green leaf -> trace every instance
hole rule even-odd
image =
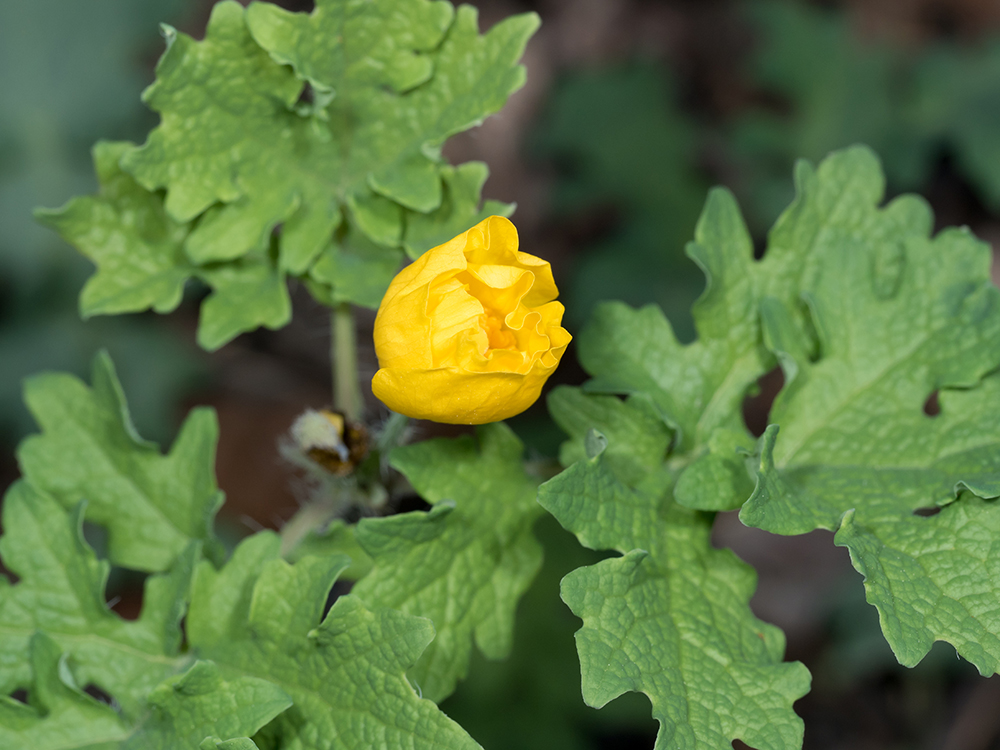
[[[708,277],[708,286],[693,311],[700,337],[689,345],[679,343],[662,312],[651,305],[636,311],[618,302],[600,306],[578,340],[581,364],[595,379],[586,386],[591,392],[647,393],[670,424],[676,427],[678,448],[686,451],[704,443],[716,427],[739,427],[739,406],[748,387],[770,367],[770,359],[759,343],[759,326],[755,312],[758,299],[754,282],[757,275],[750,238],[731,193],[718,188],[710,194],[688,253],[703,267]]]
[[[785,250],[776,250],[759,262],[754,261],[751,240],[731,193],[717,188],[709,196],[688,252],[708,276],[706,288],[693,307],[693,315],[698,338],[690,344],[680,344],[662,311],[651,305],[636,311],[619,302],[601,304],[578,338],[580,362],[594,378],[585,385],[587,392],[640,393],[659,417],[675,430],[674,451],[685,454],[683,462],[698,478],[685,480],[676,499],[683,504],[706,509],[737,508],[748,490],[742,459],[735,449],[752,447],[753,440],[742,421],[741,404],[749,388],[774,365],[773,356],[762,347],[758,309],[762,297],[771,294],[790,297],[788,280],[793,280],[808,239]],[[589,416],[574,430],[584,429]]]
[[[666,468],[651,469],[632,489],[619,481],[603,455],[579,461],[539,489],[539,502],[586,546],[594,550],[615,549],[623,555],[572,572],[562,580],[562,598],[584,624],[576,636],[581,665],[584,700],[597,709],[626,692],[643,692],[650,698],[654,718],[661,722],[656,748],[727,748],[736,737],[761,750],[801,747],[803,724],[792,710],[792,703],[808,691],[810,675],[801,663],[782,663],[785,642],[781,631],[754,618],[747,604],[755,586],[754,572],[727,550],[713,550],[709,539],[713,516],[679,507],[671,497],[676,475]]]
[[[321,0],[311,14],[289,13],[272,4],[253,3],[247,14],[248,25],[256,40],[278,61],[292,66],[299,75],[321,91],[330,91],[330,96],[348,100],[367,97],[373,90],[388,85],[400,94],[430,79],[434,72],[433,58],[427,54],[438,46],[453,20],[454,8],[446,1],[408,0],[374,6],[357,0]]]
[[[118,167],[118,160],[133,146],[127,143],[98,142],[92,151],[100,188],[98,195],[75,198],[59,210],[36,210],[36,218],[57,231],[98,266],[96,274],[89,279],[80,296],[80,311],[84,318],[94,315],[141,311],[150,308],[162,313],[175,309],[180,302],[184,285],[193,270],[183,253],[183,243],[188,231],[188,226],[174,221],[163,211],[162,198],[145,190]]]
[[[169,750],[176,748],[217,747],[227,750],[245,750],[256,747],[247,737],[222,742],[206,736],[206,731],[227,736],[252,734],[291,705],[290,699],[280,688],[266,681],[245,677],[225,681],[216,666],[208,662],[196,662],[185,674],[170,678],[155,688],[149,695],[149,712],[141,717],[137,726],[130,728],[112,707],[95,700],[79,689],[70,672],[67,656],[61,654],[59,645],[46,634],[38,632],[30,640],[31,667],[35,677],[29,692],[30,707],[9,698],[0,698],[0,741],[7,750]]]
[[[65,508],[73,508],[82,498],[88,501],[88,519],[107,527],[109,535],[109,555],[114,563],[139,570],[160,571],[167,569],[192,540],[213,544],[211,522],[223,499],[214,479],[214,458],[218,429],[214,412],[205,408],[193,411],[183,425],[170,453],[164,457],[155,446],[141,439],[134,431],[122,391],[109,356],[102,354],[95,357],[91,389],[73,376],[53,373],[34,376],[25,385],[25,399],[43,433],[25,439],[17,454],[23,474],[34,486],[54,496]]]
[[[283,274],[270,258],[255,255],[242,258],[232,263],[215,265],[201,270],[198,275],[213,287],[213,292],[202,304],[197,335],[198,343],[208,351],[214,351],[243,332],[265,326],[273,330],[284,326],[292,318],[291,302]]]
[[[408,214],[403,240],[407,255],[414,259],[426,251],[446,242],[492,215],[511,217],[516,205],[487,200],[480,207],[482,189],[489,174],[488,166],[481,162],[468,162],[455,167],[442,166],[440,171],[443,182],[443,196],[439,208],[427,214],[413,212]]]
[[[270,253],[256,251],[233,262],[196,265],[184,253],[191,224],[177,222],[166,213],[162,194],[148,191],[117,166],[123,155],[135,149],[131,144],[101,142],[94,148],[94,160],[101,187],[99,195],[75,198],[59,210],[36,210],[36,217],[56,230],[98,266],[98,272],[86,283],[79,300],[83,317],[154,309],[160,313],[172,311],[179,304],[186,281],[193,276],[208,284],[213,290],[202,305],[197,339],[204,349],[215,350],[243,332],[266,326],[275,330],[291,319],[291,304],[283,273]]]
[[[292,142],[305,136],[310,122],[291,111],[302,86],[289,69],[276,64],[254,42],[244,27],[242,6],[230,1],[215,5],[202,43],[166,26],[168,48],[157,67],[157,81],[144,92],[145,103],[161,114],[161,121],[144,146],[125,155],[121,164],[149,190],[167,187],[166,211],[178,221],[188,222],[218,202],[228,205],[207,215],[189,239],[187,253],[197,263],[235,258],[260,245],[275,223],[290,217],[300,199],[294,184],[302,177],[285,173]]]
[[[617,700],[599,712],[585,706],[580,696],[580,676],[573,635],[579,623],[559,598],[559,582],[571,569],[600,560],[603,555],[585,549],[547,513],[535,524],[535,533],[544,548],[544,564],[517,609],[513,651],[503,661],[489,661],[474,653],[468,677],[460,683],[454,695],[442,704],[442,709],[475,737],[485,748],[517,748],[521,750],[583,750],[594,747],[595,738],[622,737],[635,738],[654,735],[655,724],[649,715],[649,704],[643,695],[632,694]]]
[[[29,695],[31,707],[5,696],[0,697],[0,743],[6,750],[117,750],[128,735],[128,728],[112,708],[88,696],[76,686],[68,672],[66,662],[57,644],[43,633],[37,633],[30,639],[30,657],[35,679]]]
[[[935,639],[948,640],[983,671],[996,670],[1000,621],[991,614],[973,614],[978,590],[993,581],[979,563],[970,564],[968,585],[944,585],[956,563],[939,553],[943,543],[962,557],[974,556],[975,541],[960,527],[947,525],[964,513],[989,514],[969,498],[958,503],[973,506],[931,522],[913,514],[917,509],[947,505],[965,488],[988,499],[1000,495],[1000,378],[992,374],[1000,363],[1000,294],[990,281],[990,249],[964,229],[950,229],[930,238],[931,215],[923,205],[905,197],[878,211],[883,185],[880,174],[834,156],[800,184],[800,196],[774,232],[797,220],[824,236],[811,255],[812,272],[800,284],[820,343],[815,357],[786,343],[785,334],[794,313],[778,303],[764,309],[765,334],[783,362],[787,384],[771,409],[773,423],[760,444],[757,488],[740,513],[744,522],[776,533],[795,534],[818,528],[838,530],[837,542],[850,548],[856,567],[868,576],[869,599],[880,608],[885,635],[903,663],[916,664]],[[945,616],[897,622],[902,612],[923,611],[929,597],[942,608],[967,612],[961,623]],[[938,390],[941,412],[934,417],[924,413],[924,403]],[[969,645],[968,633],[982,629],[995,635],[981,644]],[[931,527],[942,530],[936,541],[927,534]],[[886,547],[880,553],[872,546],[874,538]],[[888,561],[912,557],[907,565]]]
[[[616,475],[629,485],[638,481],[651,469],[659,466],[666,457],[673,435],[647,399],[635,395],[624,401],[616,397],[587,395],[579,388],[559,386],[549,394],[547,404],[554,421],[571,437],[560,448],[560,461],[564,467],[593,456],[585,447],[587,432],[598,428],[605,437],[605,449],[601,452]]]
[[[542,511],[535,502],[536,484],[522,470],[522,444],[504,424],[493,424],[478,430],[478,442],[470,438],[430,440],[395,450],[391,463],[409,479],[416,491],[434,507],[430,512],[412,512],[379,519],[363,519],[358,525],[358,540],[375,562],[371,571],[352,591],[370,606],[390,608],[432,619],[438,634],[409,674],[425,696],[437,701],[449,695],[467,673],[473,640],[488,658],[499,659],[510,653],[515,606],[541,566],[542,552],[530,529]]]
[[[149,696],[150,716],[145,719],[137,732],[122,746],[122,750],[171,750],[178,747],[195,748],[208,739],[213,741],[212,747],[226,747],[227,743],[214,743],[214,736],[243,737],[244,741],[291,705],[291,699],[281,688],[265,680],[242,676],[226,681],[217,666],[209,662],[196,662],[185,674],[169,679],[155,689]],[[206,737],[208,729],[213,737]]]
[[[344,300],[376,307],[400,261],[405,218],[412,212],[435,212],[426,227],[415,229],[415,241],[464,223],[480,200],[475,179],[453,180],[454,170],[441,162],[440,146],[450,135],[472,127],[497,110],[524,81],[524,70],[515,63],[538,22],[534,14],[512,17],[480,36],[474,9],[465,7],[454,16],[450,3],[403,0],[376,4],[346,0],[327,0],[309,14],[294,14],[256,2],[246,12],[232,1],[216,4],[203,42],[169,29],[168,49],[157,68],[157,79],[144,96],[163,119],[142,147],[125,153],[120,163],[148,190],[166,188],[166,212],[180,223],[200,217],[184,244],[187,257],[196,264],[222,263],[223,267],[202,275],[224,274],[228,293],[207,310],[199,339],[213,348],[252,324],[283,325],[288,319],[287,295],[279,290],[283,274],[307,275],[314,296],[330,305]],[[230,262],[267,246],[269,236],[280,225],[277,268],[268,275],[259,264],[235,266]],[[268,300],[263,313],[247,301],[260,293]],[[310,82],[312,102],[299,102],[304,80]],[[451,191],[449,206],[441,206],[445,189]]]
[[[461,6],[453,18],[450,3],[421,0],[398,0],[385,6],[346,0],[320,0],[312,15],[295,15],[258,2],[247,11],[247,22],[252,34],[278,61],[290,63],[298,75],[317,87],[335,93],[327,112],[334,134],[351,133],[351,149],[336,166],[342,195],[365,196],[362,184],[408,209],[426,213],[441,205],[441,181],[436,150],[449,136],[480,124],[486,116],[499,110],[510,95],[524,84],[524,69],[516,64],[530,35],[537,29],[540,20],[532,13],[506,18],[484,35],[478,33],[477,13],[471,6]],[[394,91],[384,89],[385,83],[400,83],[399,79],[408,79]],[[399,59],[412,71],[400,76]],[[411,89],[401,96],[397,91]]]
[[[433,748],[478,748],[477,744],[427,700],[418,697],[404,675],[435,635],[431,622],[390,610],[369,611],[356,596],[340,596],[324,619],[323,613],[328,593],[339,573],[349,565],[348,557],[305,557],[292,566],[279,559],[280,539],[264,531],[243,542],[220,572],[206,562],[197,569],[187,621],[189,643],[201,657],[215,661],[227,674],[256,677],[281,686],[295,704],[266,729],[280,738],[282,748],[370,748],[373,736],[387,747],[405,746],[418,750]]]
[[[399,269],[402,253],[398,251],[389,251],[373,242],[359,231],[349,228],[339,243],[329,246],[312,267],[308,278],[319,290],[313,293],[325,304],[332,306],[347,302],[374,308],[378,307],[390,282]]]
[[[984,500],[970,493],[963,493],[958,501],[946,506],[936,515],[927,518],[917,516],[903,519],[898,516],[859,518],[859,511],[847,511],[835,538],[837,545],[848,547],[854,567],[865,576],[866,599],[877,608],[884,635],[901,665],[914,666],[926,656],[937,639],[953,643],[957,652],[977,666],[985,677],[1000,669],[1000,623],[995,604],[1000,596],[1000,572],[994,550],[1000,527],[1000,510],[996,499]]]
[[[149,578],[145,586],[143,611],[137,621],[125,622],[108,608],[103,597],[110,564],[97,558],[82,538],[83,505],[68,515],[53,498],[22,481],[8,490],[3,503],[3,536],[0,540],[0,553],[4,566],[21,578],[15,585],[0,584],[0,694],[30,684],[29,642],[36,631],[43,630],[71,655],[73,672],[80,684],[94,683],[115,697],[126,715],[135,718],[141,711],[146,696],[157,683],[183,666],[187,658],[179,655],[181,636],[179,624],[195,558],[194,546],[181,556],[170,573]],[[36,681],[48,679],[35,670]]]

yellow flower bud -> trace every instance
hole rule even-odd
[[[515,225],[501,216],[492,216],[450,241],[425,253],[395,276],[382,301],[375,321],[374,340],[380,367],[372,382],[374,394],[393,410],[411,417],[456,424],[481,424],[501,420],[520,413],[536,401],[547,378],[554,371],[572,336],[560,325],[563,313],[549,263],[519,250]]]

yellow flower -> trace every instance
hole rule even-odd
[[[480,424],[501,420],[520,413],[536,401],[547,378],[554,371],[572,336],[560,326],[563,310],[548,262],[519,251],[516,228],[507,218],[492,216],[450,241],[423,254],[394,278],[382,301],[375,321],[374,340],[380,367],[372,382],[374,394],[393,410],[412,417],[457,424]]]

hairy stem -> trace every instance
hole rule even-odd
[[[334,408],[342,412],[349,421],[356,422],[361,420],[363,405],[359,384],[354,316],[350,304],[343,303],[334,308],[331,315],[331,361],[333,373]]]

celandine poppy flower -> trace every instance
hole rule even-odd
[[[375,321],[374,340],[380,368],[372,382],[374,394],[393,410],[411,417],[456,424],[481,424],[501,420],[520,413],[536,401],[544,383],[554,370],[572,337],[560,324],[564,310],[547,261],[519,251],[516,227],[506,218],[494,215],[446,243],[428,251],[394,277],[382,301]]]

